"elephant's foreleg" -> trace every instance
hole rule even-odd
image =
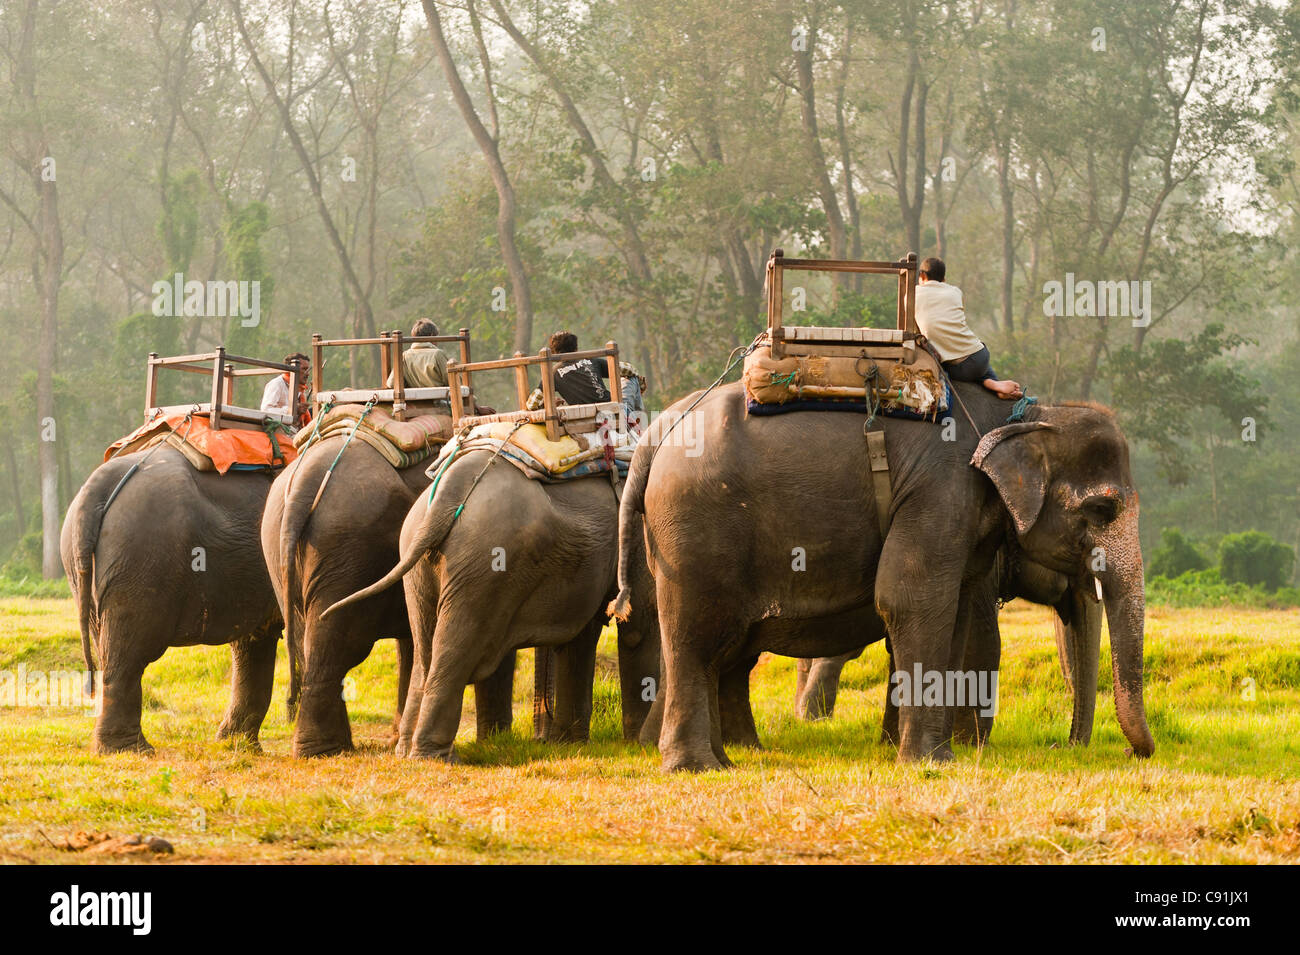
[[[513,687],[517,655],[514,650],[507,652],[501,663],[491,676],[474,684],[477,739],[483,740],[494,734],[511,730],[513,715]]]
[[[217,733],[219,739],[239,735],[257,747],[260,729],[270,705],[273,690],[275,662],[280,633],[278,625],[253,636],[240,638],[231,644],[232,664],[232,687],[229,708]]]
[[[891,641],[887,638],[885,642],[888,660],[884,716],[883,714],[880,742],[898,747],[899,741],[899,713],[894,691],[896,685],[895,672],[895,660],[892,648]]]
[[[718,697],[721,725],[721,737],[724,744],[742,745],[762,749],[753,715],[750,696],[750,675],[759,658],[756,654],[745,659],[721,673],[719,677]]]
[[[648,615],[635,610],[631,623],[620,623],[618,627],[618,658],[623,736],[628,740],[639,739],[656,701],[661,696],[660,685],[662,679],[658,627],[656,622],[650,628],[644,623]],[[650,739],[652,743],[657,740],[658,730],[657,724]]]
[[[604,620],[598,617],[588,623],[580,634],[571,641],[555,649],[556,675],[556,698],[551,730],[546,738],[551,741],[572,741],[583,742],[589,739],[593,700],[593,688],[596,652]]]
[[[713,754],[722,768],[729,768],[734,765],[725,752],[722,729],[718,687],[718,682],[711,683],[708,701],[710,721],[710,743]]]
[[[988,675],[999,672],[1001,647],[996,594],[982,591],[971,600],[964,667],[966,672],[976,674],[978,687],[990,687],[994,685]],[[966,705],[955,707],[953,741],[974,745],[985,745],[990,737],[994,720],[992,708],[977,701],[973,705],[968,701]]]
[[[957,622],[964,555],[953,552],[935,556],[931,539],[898,525],[887,539],[877,573],[876,591],[878,610],[888,629],[899,678],[899,760],[951,759],[951,718],[943,704],[935,705],[933,689],[935,680],[946,681],[946,673],[961,661],[960,655],[953,659],[954,628]],[[923,588],[911,582],[918,571],[917,555],[928,554],[927,585]]]

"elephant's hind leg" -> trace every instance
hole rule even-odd
[[[144,631],[148,624],[144,619],[106,617],[100,631],[98,653],[102,668],[101,694],[91,749],[98,753],[129,751],[150,754],[154,750],[143,734],[141,723],[143,698],[141,681],[145,667],[163,655],[167,645],[159,640],[145,644],[135,635]]]
[[[721,747],[720,719],[717,714],[717,672],[711,668],[698,644],[704,635],[718,645],[725,645],[725,640],[718,637],[719,622],[690,609],[689,596],[661,591],[660,609],[663,639],[666,688],[663,723],[660,735],[660,746],[663,768],[668,771],[703,771],[723,768],[724,764],[717,754]],[[718,733],[715,747],[714,726]]]
[[[273,689],[275,660],[279,638],[279,627],[269,628],[255,635],[238,639],[231,644],[232,662],[232,687],[229,708],[217,732],[218,740],[239,735],[258,748],[258,735],[271,701]]]

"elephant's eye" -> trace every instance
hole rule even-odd
[[[1085,518],[1089,524],[1096,526],[1106,525],[1114,521],[1118,515],[1121,508],[1121,500],[1116,496],[1099,494],[1091,496],[1084,501],[1082,509]]]

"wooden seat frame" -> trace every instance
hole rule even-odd
[[[626,426],[619,372],[618,346],[610,340],[604,348],[564,353],[553,353],[545,347],[535,356],[526,356],[518,352],[511,358],[473,363],[450,362],[447,369],[452,391],[451,399],[453,426],[458,433],[483,423],[503,421],[527,421],[544,424],[548,440],[557,441],[563,436],[562,425],[571,421],[583,420],[594,417],[591,409],[614,417],[617,430],[625,432]],[[551,366],[585,358],[604,358],[607,362],[611,400],[596,405],[566,406],[557,402]],[[514,369],[516,396],[521,410],[486,416],[466,415],[464,401],[456,386],[462,378],[468,383],[471,373],[503,369]],[[524,407],[532,390],[529,385],[528,367],[542,365],[541,383],[543,409],[530,411]]]

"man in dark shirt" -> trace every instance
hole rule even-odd
[[[555,364],[553,374],[556,395],[566,404],[573,405],[607,402],[611,400],[610,392],[602,380],[610,377],[607,361],[583,358]],[[621,361],[619,370],[627,425],[639,435],[647,423],[642,396],[643,380],[631,365]],[[571,353],[578,350],[577,336],[568,331],[559,331],[550,336],[548,347],[553,354]]]
[[[601,379],[608,379],[608,364],[604,361],[596,362],[588,357],[554,365],[554,383],[557,394],[568,404],[573,405],[606,402],[610,401],[610,392]],[[572,353],[579,349],[576,335],[568,331],[559,331],[550,336],[548,347],[553,354]]]

